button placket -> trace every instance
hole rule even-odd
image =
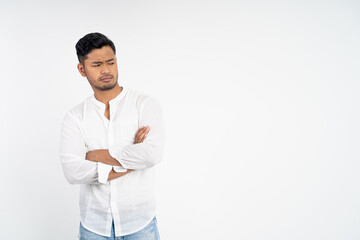
[[[110,103],[110,119],[108,129],[108,140],[109,148],[112,144],[113,146],[114,140],[114,135],[112,129],[112,125],[114,121],[114,117],[115,115],[116,109],[115,105]]]

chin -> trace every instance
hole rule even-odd
[[[95,86],[96,89],[103,91],[105,91],[113,89],[116,85],[117,83],[113,84],[109,84],[101,86]]]

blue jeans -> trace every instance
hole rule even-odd
[[[82,240],[160,240],[159,234],[157,226],[157,221],[155,216],[152,220],[146,227],[139,231],[132,234],[127,235],[119,237],[115,237],[114,226],[114,222],[112,225],[111,236],[109,237],[102,236],[92,232],[84,228],[80,222],[80,226],[79,239]]]

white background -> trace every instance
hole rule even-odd
[[[360,126],[359,104],[360,100],[360,5],[358,1],[242,1],[238,0],[120,1],[2,1],[0,5],[0,82],[0,142],[1,163],[0,170],[0,239],[58,240],[77,239],[79,223],[78,194],[79,187],[66,182],[62,172],[58,153],[61,121],[67,111],[93,93],[87,81],[76,70],[77,59],[74,45],[79,39],[89,32],[99,31],[113,40],[117,48],[120,84],[141,91],[158,99],[164,108],[167,133],[167,145],[164,160],[157,167],[158,222],[162,240],[202,239],[299,240],[337,239],[345,240],[360,239]]]

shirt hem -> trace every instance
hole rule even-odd
[[[156,216],[156,214],[155,214],[149,219],[151,220],[147,221],[145,225],[141,227],[136,230],[130,232],[124,233],[126,234],[122,233],[120,235],[116,235],[115,233],[115,237],[122,237],[128,235],[133,234],[144,229],[144,228],[148,226],[149,223],[150,225],[150,223]]]
[[[105,235],[102,233],[100,233],[96,231],[92,230],[85,225],[84,224],[81,219],[80,221],[83,227],[89,231],[101,236],[107,237],[111,237],[111,231],[110,229],[110,234],[109,235]]]
[[[125,233],[120,233],[122,234],[118,235],[115,234],[115,237],[122,237],[128,235],[133,234],[137,232],[142,230],[150,224],[150,223],[156,216],[156,214],[155,214],[149,219],[151,220],[147,221],[145,225],[133,231]],[[108,235],[101,233],[100,233],[96,231],[92,230],[85,225],[84,224],[82,220],[80,220],[81,223],[83,227],[89,231],[90,231],[101,236],[107,237],[111,237],[111,231],[110,229],[110,234]]]

